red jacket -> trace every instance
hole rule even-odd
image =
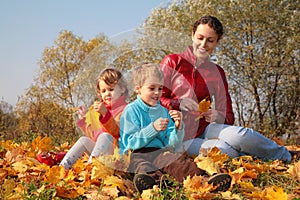
[[[164,87],[161,102],[162,105],[169,109],[175,109],[179,110],[180,99],[187,97],[194,99],[198,103],[207,97],[212,101],[215,100],[214,104],[215,108],[224,118],[224,123],[232,125],[234,122],[234,114],[232,108],[232,103],[231,98],[228,92],[228,85],[224,70],[219,66],[209,61],[206,62],[197,67],[195,66],[196,58],[192,51],[192,47],[188,47],[182,54],[171,54],[166,56],[161,63],[161,69],[164,74]],[[199,115],[191,112],[183,112],[183,116],[185,127],[185,140],[191,139],[200,136],[204,131],[206,127],[209,123],[203,118],[196,120]]]

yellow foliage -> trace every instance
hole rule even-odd
[[[59,183],[60,181],[64,179],[65,172],[63,166],[54,166],[48,170],[45,175],[45,181],[50,183],[55,184]]]
[[[32,142],[32,146],[34,150],[44,152],[51,150],[53,147],[52,143],[52,139],[49,137],[43,137],[43,139],[40,135]]]
[[[265,188],[262,192],[253,192],[250,194],[248,194],[249,196],[263,200],[286,200],[288,199],[288,195],[284,192],[282,188],[276,186],[272,186],[272,187]]]
[[[51,167],[40,163],[33,157],[27,157],[34,147],[28,146],[25,142],[22,146],[8,141],[0,143],[4,145],[4,151],[0,153],[0,199],[22,199],[22,194],[24,197],[24,191],[28,190],[28,183],[32,182],[37,185],[36,181],[45,182],[50,183],[41,185],[35,192],[37,196],[50,189],[56,190],[52,197],[57,197],[73,199],[80,196],[81,197],[95,199],[128,199],[125,197],[118,197],[120,191],[124,194],[131,194],[135,191],[132,183],[130,179],[123,179],[126,173],[114,169],[125,169],[131,156],[125,157],[121,156],[116,148],[114,155],[106,156],[101,156],[103,161],[108,161],[109,166],[102,163],[100,158],[94,158],[91,163],[87,163],[88,157],[85,155],[78,159],[71,169],[66,170],[61,166],[56,165]],[[253,184],[255,179],[262,173],[267,172],[283,174],[293,180],[291,184],[299,183],[300,161],[290,163],[289,165],[282,162],[274,161],[270,163],[266,163],[255,159],[250,156],[244,156],[230,160],[231,167],[228,169],[228,158],[222,154],[218,149],[211,149],[205,156],[201,155],[195,158],[195,163],[210,174],[228,171],[232,178],[232,187],[227,192],[213,193],[214,187],[207,183],[207,177],[198,176],[188,177],[183,181],[184,192],[185,196],[190,199],[211,199],[215,198],[228,199],[234,199],[245,198],[269,200],[287,199],[287,195],[282,188],[274,186],[266,187],[255,187]],[[36,153],[52,142],[49,139],[38,137],[33,143]],[[141,196],[145,199],[149,199],[160,194],[156,185],[157,194],[151,190],[145,190]],[[291,198],[296,197],[299,192],[299,187],[294,187],[289,194]],[[19,177],[17,179],[10,177]],[[51,147],[54,149],[59,147]],[[239,191],[237,195],[235,191]]]
[[[18,161],[20,162],[16,162],[12,164],[14,170],[18,172],[18,173],[22,173],[26,172],[28,167],[26,163],[24,162],[26,161]]]
[[[91,177],[92,181],[94,179],[104,179],[108,176],[113,175],[114,170],[110,168],[107,167],[97,159],[93,159],[92,161],[93,169],[92,167]]]

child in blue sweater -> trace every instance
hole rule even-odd
[[[192,158],[186,156],[179,153],[175,153],[174,149],[182,145],[184,135],[184,131],[181,112],[176,110],[168,110],[160,104],[160,98],[162,94],[163,84],[163,75],[158,66],[153,64],[144,64],[134,70],[133,75],[134,86],[137,96],[136,100],[126,106],[121,116],[120,123],[120,135],[119,144],[121,155],[131,150],[130,159],[130,163],[128,168],[129,172],[136,173],[134,177],[134,182],[135,186],[140,193],[145,189],[151,189],[153,185],[158,184],[163,174],[168,174],[173,177],[176,181],[182,182],[187,176],[202,175],[207,176],[205,171],[197,167]],[[217,186],[215,191],[225,191],[230,187],[231,177],[227,174],[219,174],[210,178],[208,182]]]

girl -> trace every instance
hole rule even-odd
[[[128,93],[127,85],[120,71],[116,69],[112,68],[105,68],[100,74],[97,80],[96,88],[97,94],[101,101],[94,101],[93,108],[95,112],[99,113],[99,118],[100,128],[97,130],[92,130],[92,126],[86,124],[86,113],[85,109],[81,106],[78,111],[80,116],[84,116],[76,123],[86,136],[80,137],[76,143],[72,147],[68,152],[60,164],[66,169],[69,169],[84,152],[88,153],[90,155],[89,162],[91,162],[93,157],[97,157],[102,154],[103,155],[113,154],[114,148],[117,144],[117,141],[119,137],[119,122],[121,113],[126,105],[127,105],[126,100]]]

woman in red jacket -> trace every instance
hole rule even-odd
[[[277,145],[275,142],[265,137],[261,134],[249,128],[234,126],[234,116],[231,98],[228,89],[228,85],[224,71],[221,67],[210,61],[210,56],[218,44],[223,34],[223,27],[220,21],[216,18],[212,16],[204,16],[195,22],[192,32],[192,46],[187,47],[186,51],[180,54],[171,54],[166,56],[161,63],[161,69],[164,73],[164,87],[161,102],[166,108],[182,110],[184,115],[185,131],[185,138],[184,147],[188,154],[198,154],[201,148],[208,148],[216,146],[224,152],[234,157],[244,154],[249,154],[258,157],[262,159],[271,160],[279,159],[287,161],[291,161],[291,154],[285,147]],[[199,113],[199,102],[205,99],[209,100],[213,103],[214,107],[205,112]]]

